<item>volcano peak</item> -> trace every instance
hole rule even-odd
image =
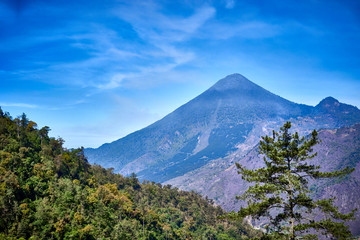
[[[261,87],[252,82],[242,75],[237,73],[236,73],[229,75],[224,78],[220,80],[214,85],[212,86],[211,90],[221,91],[234,90],[249,90],[257,88],[261,88]]]

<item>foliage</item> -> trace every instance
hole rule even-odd
[[[318,239],[317,232],[326,236],[331,236],[336,239],[346,239],[352,236],[348,227],[343,223],[353,218],[355,210],[347,214],[343,214],[338,211],[337,207],[333,206],[333,199],[323,199],[315,201],[309,195],[310,192],[308,184],[310,179],[319,179],[339,177],[345,176],[355,169],[346,168],[342,170],[330,172],[319,172],[320,166],[311,165],[310,160],[317,154],[312,152],[312,147],[319,142],[316,130],[313,131],[310,138],[300,137],[297,132],[290,134],[291,122],[286,122],[279,132],[273,131],[273,137],[266,136],[260,141],[259,152],[264,155],[263,159],[265,164],[264,168],[254,169],[247,169],[239,164],[237,164],[238,172],[246,182],[255,183],[242,195],[236,198],[246,200],[248,205],[237,213],[237,217],[242,217],[251,216],[258,220],[265,217],[269,219],[269,224],[267,227],[267,233],[261,239]],[[313,216],[319,214],[323,216],[321,219]]]
[[[49,127],[38,129],[36,123],[28,120],[25,114],[18,118],[13,119],[8,113],[4,113],[0,107],[0,239],[138,239],[247,239],[247,236],[253,236],[257,233],[248,225],[230,222],[216,218],[225,212],[219,207],[212,206],[210,199],[204,199],[198,193],[181,191],[168,185],[164,186],[153,182],[146,181],[141,184],[133,173],[129,178],[113,173],[113,169],[105,169],[98,165],[90,165],[84,156],[83,149],[66,149],[62,147],[63,142],[62,138],[57,139],[48,137]]]

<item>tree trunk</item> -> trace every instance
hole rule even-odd
[[[289,196],[290,210],[290,238],[291,240],[295,240],[294,225],[294,207],[292,199],[293,198],[292,194],[293,192],[293,188],[291,178],[291,174],[290,172],[289,179],[289,190],[288,192]],[[290,158],[287,159],[288,165],[288,169],[291,173],[291,162]]]

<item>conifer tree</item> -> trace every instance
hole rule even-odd
[[[237,215],[239,217],[251,216],[258,220],[264,217],[268,219],[267,232],[261,239],[319,239],[315,232],[322,234],[333,239],[346,239],[352,236],[348,226],[343,223],[354,218],[354,213],[356,209],[347,214],[343,214],[338,211],[338,208],[333,205],[334,198],[329,199],[315,200],[310,197],[309,180],[312,179],[316,180],[329,178],[342,177],[352,172],[354,169],[344,168],[346,169],[330,172],[320,172],[320,166],[311,165],[311,159],[317,155],[313,151],[313,146],[319,143],[317,132],[313,131],[310,138],[300,137],[297,132],[290,134],[291,122],[286,122],[279,132],[273,131],[273,137],[265,136],[260,142],[259,153],[264,155],[264,159],[265,166],[261,168],[252,170],[245,167],[237,163],[238,173],[242,175],[242,179],[246,181],[254,184],[247,189],[245,193],[237,198],[247,201],[247,207],[241,208]],[[322,214],[323,218],[317,221],[311,214]]]

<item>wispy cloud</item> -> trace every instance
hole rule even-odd
[[[113,30],[99,24],[93,25],[88,28],[86,33],[73,33],[65,36],[61,35],[53,36],[49,38],[39,36],[29,41],[32,42],[32,47],[48,43],[54,41],[60,40],[64,41],[64,39],[68,41],[65,46],[59,45],[69,51],[81,51],[86,57],[83,59],[75,59],[71,61],[59,61],[43,63],[39,65],[35,65],[33,69],[29,70],[20,69],[11,73],[23,79],[33,79],[57,85],[75,86],[83,88],[90,87],[105,89],[112,87],[118,87],[118,85],[113,83],[118,81],[119,72],[124,69],[125,63],[127,64],[126,69],[130,69],[128,62],[134,62],[133,59],[142,58],[134,47],[128,47],[130,44],[125,41]]]
[[[125,72],[120,70],[109,76],[107,82],[96,85],[99,89],[110,89],[119,87],[124,80],[130,81],[133,79],[141,79],[147,76],[157,73],[165,73],[171,71],[177,67],[187,63],[196,58],[196,54],[193,51],[182,49],[181,44],[192,38],[195,33],[210,19],[215,16],[215,9],[207,6],[199,8],[191,15],[187,17],[169,16],[161,13],[160,6],[151,2],[145,2],[133,4],[125,5],[115,11],[114,14],[131,25],[141,39],[149,50],[142,51],[138,56],[144,59],[150,59],[147,61],[141,61],[134,66],[133,71],[129,72]]]
[[[20,103],[14,103],[0,102],[0,106],[5,107],[12,107],[27,108],[39,108],[39,106],[34,104]]]
[[[229,9],[231,9],[235,7],[235,0],[226,0],[225,3],[226,1],[225,7]]]
[[[96,87],[103,90],[112,89],[116,88],[120,86],[121,86],[121,82],[123,81],[126,76],[127,75],[121,74],[116,74],[111,77],[110,81],[107,82],[103,84],[97,84]]]
[[[202,7],[196,10],[194,14],[188,17],[182,17],[165,15],[160,12],[160,6],[154,3],[145,2],[140,4],[138,3],[129,5],[119,9],[115,13],[118,17],[130,23],[141,38],[147,41],[152,41],[153,44],[157,45],[158,43],[171,42],[180,42],[189,38],[194,33],[207,21],[215,15],[216,10],[212,7]]]
[[[13,49],[23,49],[56,43],[59,54],[55,53],[50,61],[39,62],[39,59],[45,59],[41,56],[37,57],[37,62],[33,61],[31,69],[18,69],[12,73],[23,79],[32,79],[56,85],[62,85],[92,89],[100,91],[115,89],[124,86],[135,86],[139,84],[127,84],[140,79],[148,78],[147,86],[149,86],[150,77],[159,74],[168,74],[176,68],[187,64],[196,59],[197,55],[195,51],[185,46],[187,42],[197,37],[208,21],[214,18],[216,13],[215,8],[208,5],[199,6],[193,10],[191,14],[174,14],[164,13],[162,4],[150,1],[142,2],[123,2],[114,10],[108,9],[102,13],[116,17],[121,21],[126,22],[131,29],[138,37],[139,41],[134,41],[134,37],[129,38],[124,32],[123,25],[119,27],[115,24],[111,26],[98,22],[94,18],[86,24],[67,24],[60,28],[54,29],[53,34],[48,35],[48,31],[37,30],[35,34],[26,37],[27,41],[19,41],[25,36],[17,36],[19,39],[7,39],[6,47],[12,42],[20,43],[15,45]],[[63,60],[58,59],[57,55],[61,56],[67,51],[82,53],[83,57]],[[76,18],[74,13],[69,13],[81,22],[87,19]],[[233,7],[234,3],[227,1],[227,7]],[[46,52],[46,59],[50,55]],[[153,81],[155,85],[158,81]]]
[[[235,37],[242,39],[264,39],[274,37],[282,33],[282,28],[280,25],[272,24],[259,20],[249,20],[245,21],[236,23],[226,23],[217,21],[207,25],[206,27],[200,36],[207,39],[227,39]]]

